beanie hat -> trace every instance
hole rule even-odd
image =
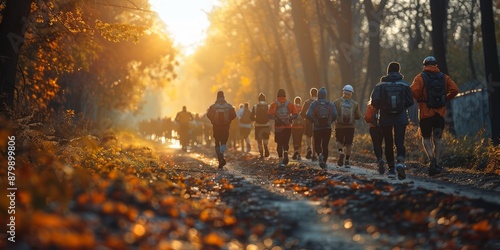
[[[437,61],[435,57],[431,56],[426,57],[423,61],[423,66],[432,65],[437,65]]]
[[[279,89],[277,93],[277,97],[286,97],[286,94],[284,89]]]
[[[350,85],[345,85],[343,89],[344,92],[347,92],[354,93],[354,90],[352,86]]]
[[[326,88],[322,87],[318,92],[318,99],[326,99],[327,93],[327,92]]]
[[[217,99],[222,98],[224,98],[224,92],[222,91],[218,91],[217,94]]]
[[[262,93],[260,93],[258,97],[258,100],[261,101],[266,101],[266,96]]]
[[[397,62],[393,62],[389,63],[389,64],[387,68],[387,73],[394,72],[398,72],[399,74],[400,70],[400,64]]]

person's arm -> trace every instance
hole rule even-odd
[[[212,106],[210,106],[207,110],[206,114],[207,118],[211,121],[212,124],[213,122],[213,118],[214,116]]]
[[[355,107],[356,105],[355,110],[355,120],[357,120],[361,119],[362,115],[359,105],[356,101],[355,103]]]
[[[330,103],[330,104],[332,108],[332,122],[337,120],[338,114],[336,106],[334,103]]]
[[[235,119],[237,115],[236,116],[236,112],[235,109],[232,105],[229,112],[229,120],[231,121]],[[230,105],[229,103],[228,105]]]
[[[271,103],[268,111],[268,118],[272,120],[275,120],[276,118],[276,114],[277,106],[276,102],[272,102],[274,103]]]
[[[315,101],[314,103],[313,101],[310,105],[308,110],[306,114],[306,118],[312,123],[314,123],[313,115],[314,113],[314,108],[316,105]]]
[[[445,75],[446,83],[447,94],[446,97],[446,101],[450,101],[451,100],[458,94],[459,90],[458,86],[457,85],[449,76]]]
[[[288,103],[288,108],[290,115],[291,113],[290,120],[293,120],[297,118],[298,117],[298,113],[296,107],[294,106],[296,105],[291,102]]]
[[[413,98],[418,101],[422,101],[423,99],[423,90],[424,84],[423,79],[420,72],[414,79],[410,87],[412,94]]]
[[[376,109],[380,109],[381,96],[380,93],[381,84],[377,84],[379,85],[376,85],[373,91],[372,91],[370,99],[371,99],[371,105],[373,105]]]
[[[306,118],[308,109],[310,105],[310,104],[309,100],[308,100],[304,102],[302,108],[301,113],[300,111],[300,115],[302,118]]]
[[[255,121],[256,119],[256,107],[255,104],[252,108],[251,112],[251,116],[250,117],[252,121]]]
[[[409,87],[405,88],[405,109],[407,109],[411,107],[414,103],[414,100],[411,88],[408,86]]]

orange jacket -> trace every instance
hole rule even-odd
[[[428,108],[426,103],[427,97],[427,93],[424,89],[424,82],[420,72],[414,79],[411,85],[411,88],[413,96],[419,103],[420,116],[420,120],[434,116],[435,114],[439,114],[443,118],[447,110],[445,106],[438,108]],[[457,95],[459,90],[456,84],[449,76],[445,74],[446,84],[445,82],[447,95],[446,96],[446,101],[450,101],[452,99]],[[428,65],[424,67],[423,71],[434,72],[439,72],[439,68],[435,65]]]
[[[278,105],[275,101],[270,104],[268,114],[269,118],[274,120],[277,112]],[[288,106],[288,110],[291,115],[291,120],[296,118],[298,115],[298,113],[293,102],[289,101]],[[275,125],[275,128],[290,128],[292,127],[292,123],[285,125]],[[283,104],[287,101],[286,97],[279,97],[278,96],[277,101]]]
[[[367,123],[368,123],[370,127],[376,127],[376,123],[377,123],[375,115],[378,112],[376,108],[373,106],[369,104],[368,103],[364,118],[366,122]]]

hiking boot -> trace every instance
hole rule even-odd
[[[395,168],[396,168],[397,176],[399,180],[404,180],[406,178],[405,167],[403,164],[404,163],[398,163]]]
[[[297,151],[295,151],[292,157],[293,160],[297,160],[299,156],[299,152]]]
[[[280,158],[278,167],[285,167],[286,165],[286,163],[285,165],[282,159],[281,160]]]
[[[299,153],[297,156],[297,160],[300,161],[301,159],[301,157]]]
[[[437,162],[436,158],[432,157],[434,158],[431,158],[429,165],[429,171],[428,169],[429,173],[428,171],[429,176],[433,176],[437,174],[438,174],[437,169]],[[439,173],[441,173],[440,171]]]
[[[222,169],[224,165],[225,166],[226,165],[226,161],[222,155],[220,156],[219,157],[219,162],[218,169]]]
[[[246,152],[249,153],[251,151],[251,147],[250,144],[247,144],[246,148]]]
[[[311,148],[308,148],[307,151],[307,153],[305,157],[307,158],[305,159],[311,159],[312,157],[312,153]]]
[[[349,160],[346,159],[345,162],[345,168],[350,168],[350,164]]]
[[[345,155],[343,153],[339,153],[338,162],[337,161],[338,165],[339,166],[343,166],[344,164],[344,159]]]
[[[384,164],[385,164],[383,159],[379,159],[377,163],[378,167],[378,170],[379,174],[383,175],[385,173],[385,169]]]
[[[289,160],[288,156],[288,152],[286,150],[284,153],[283,163],[286,165],[288,164]]]
[[[311,161],[316,162],[314,161],[318,161],[318,159],[314,154],[311,159]]]
[[[323,162],[319,164],[320,168],[324,170],[327,168],[327,164],[324,162]]]
[[[443,173],[443,168],[441,166],[437,165],[435,169],[435,174],[438,175]]]
[[[390,179],[396,178],[396,172],[394,168],[394,167],[389,166],[389,170],[387,176],[388,174],[388,178],[392,178]]]

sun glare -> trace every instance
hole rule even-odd
[[[178,46],[184,54],[188,55],[193,53],[199,45],[203,43],[206,35],[206,30],[210,24],[207,15],[211,11],[212,7],[218,3],[218,0],[149,0],[152,7],[152,10],[157,12],[159,16],[167,26],[167,32],[171,35],[175,42],[176,46]]]

